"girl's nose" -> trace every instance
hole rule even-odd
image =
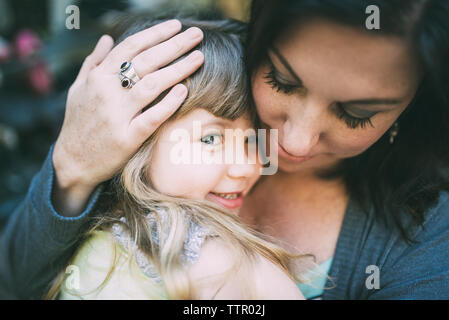
[[[257,160],[257,144],[253,138],[253,136],[249,137],[235,133],[236,136],[233,142],[225,145],[225,161],[227,165],[227,175],[232,178],[250,178],[259,173],[260,166]]]
[[[245,158],[245,163],[238,163],[230,164],[228,167],[228,176],[235,179],[244,178],[250,178],[257,174],[259,169],[259,168],[258,164],[255,164],[249,163],[248,158]]]
[[[232,178],[247,178],[254,177],[255,174],[257,174],[260,167],[257,160],[257,151],[252,149],[248,146],[244,146],[245,150],[240,150],[235,153],[233,161],[228,164],[228,175]],[[249,148],[251,149],[245,149]]]

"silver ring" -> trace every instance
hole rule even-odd
[[[121,83],[122,87],[127,88],[132,88],[132,86],[136,84],[140,79],[133,67],[131,62],[123,62],[121,66],[120,67],[120,72],[118,73]]]

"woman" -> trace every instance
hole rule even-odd
[[[373,2],[363,1],[286,1],[284,7],[272,1],[254,1],[247,50],[247,63],[252,76],[253,95],[259,116],[267,127],[279,129],[279,174],[265,179],[255,190],[243,214],[260,229],[316,256],[318,263],[324,263],[334,281],[328,281],[326,286],[336,288],[324,291],[324,299],[357,299],[448,298],[449,262],[448,202],[447,194],[440,191],[448,190],[449,102],[449,8],[448,1],[376,1],[380,11],[380,30],[367,30],[365,22],[369,16],[365,9]]]
[[[373,2],[361,0],[300,0],[292,1],[254,0],[252,8],[247,53],[248,68],[252,79],[252,91],[258,113],[267,128],[279,129],[279,173],[262,179],[246,203],[242,215],[247,222],[305,252],[314,254],[318,263],[324,263],[333,281],[326,284],[327,289],[308,296],[326,299],[417,299],[449,298],[449,210],[447,169],[448,165],[449,81],[449,3],[444,0],[376,0],[380,13],[380,29],[366,30],[366,8]],[[138,34],[109,52],[113,42],[107,37],[102,38],[94,51],[86,61],[69,93],[65,122],[54,148],[31,187],[27,199],[12,217],[2,243],[2,254],[8,250],[13,254],[1,264],[2,274],[12,273],[11,288],[21,297],[40,297],[57,268],[48,270],[48,261],[61,266],[72,252],[73,241],[95,204],[102,182],[110,178],[141,144],[183,101],[186,89],[179,85],[157,105],[141,114],[140,110],[162,92],[193,72],[202,64],[202,54],[193,52],[190,61],[183,60],[170,67],[158,69],[195,46],[201,39],[201,32],[196,29],[172,37],[181,27],[174,21]],[[122,89],[116,75],[120,64],[131,59],[141,80],[130,89]],[[53,165],[56,179],[52,189]],[[27,254],[19,256],[24,247]]]

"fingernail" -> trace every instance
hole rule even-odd
[[[181,29],[181,25],[182,26],[179,20],[175,19],[167,21],[168,27],[172,29]]]
[[[186,35],[187,35],[192,39],[196,39],[204,37],[202,32],[199,28],[195,27],[193,27],[186,30]]]
[[[108,41],[112,40],[113,43],[114,39],[110,36],[111,35],[105,34],[103,36],[102,34],[101,41]]]
[[[197,61],[202,59],[203,57],[203,53],[198,50],[193,51],[190,55],[189,58],[192,61]]]
[[[186,87],[184,86],[185,85],[180,84],[176,85],[173,89],[173,93],[178,96],[181,97],[183,97],[184,96],[186,91]]]

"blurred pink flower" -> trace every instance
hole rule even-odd
[[[47,67],[44,63],[40,62],[29,69],[27,73],[27,76],[31,86],[36,93],[44,95],[50,93],[53,87],[53,80],[52,76]]]
[[[42,43],[40,39],[34,31],[27,29],[20,31],[16,37],[15,42],[15,47],[17,54],[19,58],[24,58],[36,52],[42,45]]]

